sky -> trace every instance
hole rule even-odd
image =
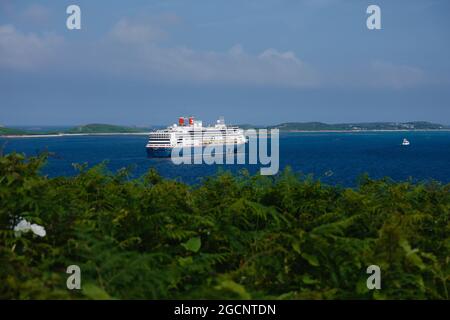
[[[329,123],[387,121],[429,121],[450,125],[450,1],[446,0],[137,0],[120,1],[58,0],[26,1],[0,0],[0,125],[77,125],[91,123],[106,123],[142,126],[172,124],[181,116],[193,115],[205,122],[212,122],[221,115],[230,123],[264,125],[293,121],[320,121]],[[381,30],[368,30],[366,9],[372,3],[381,8]],[[81,30],[68,30],[66,7],[74,4],[81,8]]]

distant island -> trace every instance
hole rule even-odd
[[[449,130],[450,126],[448,126],[422,121],[417,121],[413,122],[377,122],[355,123],[330,124],[319,122],[289,122],[280,124],[273,126],[269,126],[270,129],[275,128],[279,129],[281,131],[291,132],[302,131],[384,131],[390,131],[421,130]]]
[[[85,133],[137,133],[148,132],[150,128],[141,128],[122,126],[106,124],[87,124],[89,125],[84,125],[72,128],[64,132],[68,134]]]
[[[28,134],[27,131],[22,130],[13,128],[9,128],[0,126],[0,136],[9,135],[24,135]]]
[[[258,129],[264,128],[271,129],[278,129],[282,132],[344,132],[377,131],[401,131],[444,130],[450,130],[450,126],[423,121],[417,121],[413,122],[375,122],[353,123],[330,124],[319,122],[288,122],[270,126],[257,126],[249,124],[242,124],[238,126],[243,129],[249,129],[253,128]],[[163,126],[149,127],[136,127],[105,124],[87,124],[61,130],[29,130],[21,128],[13,128],[0,126],[0,136],[15,137],[29,136],[33,137],[40,136],[81,135],[122,134],[146,134],[154,128],[160,128]]]
[[[79,135],[102,134],[140,134],[149,132],[152,129],[148,128],[132,127],[115,125],[107,124],[88,124],[57,131],[53,130],[30,130],[5,127],[0,127],[0,136],[44,136],[67,135]]]

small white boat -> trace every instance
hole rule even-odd
[[[407,146],[411,144],[410,143],[406,138],[404,138],[402,144],[403,146]]]

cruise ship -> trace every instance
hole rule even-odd
[[[146,148],[149,157],[170,157],[174,148],[181,150],[190,150],[190,152],[194,152],[193,150],[199,148],[203,149],[209,146],[213,149],[221,150],[223,153],[238,152],[245,148],[245,144],[247,140],[242,129],[235,126],[226,126],[223,116],[218,120],[214,126],[203,126],[202,121],[197,120],[193,117],[179,117],[178,124],[174,124],[164,129],[151,132]]]

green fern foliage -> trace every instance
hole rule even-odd
[[[450,255],[450,186],[434,182],[415,183],[407,182],[396,183],[388,179],[372,180],[366,176],[361,178],[359,188],[349,189],[325,185],[311,177],[298,175],[288,169],[274,177],[252,176],[244,171],[236,175],[225,172],[209,178],[194,186],[163,178],[153,169],[139,179],[130,179],[129,169],[123,169],[116,173],[107,172],[105,164],[89,169],[84,165],[75,165],[79,172],[75,177],[49,178],[39,173],[48,156],[29,157],[14,153],[0,157],[0,299],[13,299],[256,299],[449,299]],[[29,232],[18,236],[12,228],[23,219],[45,227],[46,235],[41,237]],[[382,286],[381,290],[368,290],[366,268],[371,265],[380,265]],[[66,267],[77,264],[81,270],[81,290],[68,290]]]

